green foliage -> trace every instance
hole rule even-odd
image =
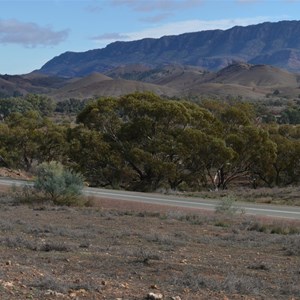
[[[37,111],[29,111],[23,114],[17,113],[13,113],[5,119],[5,123],[0,124],[0,153],[6,162],[11,167],[24,169],[27,171],[31,170],[33,164],[54,160],[63,161],[65,157],[68,148],[66,144],[66,127],[61,125],[56,125],[51,121],[42,117]]]
[[[0,99],[0,113],[4,119],[13,113],[19,113],[23,114],[30,111],[36,111],[42,116],[46,116],[50,115],[54,112],[55,106],[54,101],[47,97],[42,95],[28,94],[23,97],[18,97],[6,98]]]
[[[54,161],[48,163],[44,163],[40,164],[37,168],[37,172],[33,187],[36,192],[45,199],[59,205],[73,205],[79,203],[83,187],[83,178],[80,174],[64,168],[62,164]]]
[[[57,112],[65,114],[78,114],[85,106],[88,101],[81,100],[72,98],[69,99],[64,101],[59,101],[56,105],[55,112]]]
[[[292,108],[288,108],[281,112],[281,117],[280,115],[279,122],[282,124],[300,124],[300,108],[298,107],[290,107]]]
[[[21,98],[3,98],[1,99],[0,100],[0,112],[3,118],[7,117],[8,116],[12,113],[18,112],[19,113],[23,113],[27,111],[32,110],[32,108],[31,104],[25,101],[22,101]]]
[[[273,165],[273,171],[271,175],[269,180],[275,182],[275,184],[279,186],[283,186],[293,184],[298,184],[300,181],[300,154],[299,125],[298,127],[291,125],[280,125],[282,126],[271,127],[269,128],[271,140],[275,143],[277,151],[277,155],[276,160]]]
[[[34,172],[35,166],[43,162],[59,161],[84,175],[91,185],[144,191],[163,190],[176,190],[227,189],[231,183],[251,184],[255,187],[261,185],[281,185],[298,184],[300,176],[300,125],[258,124],[252,105],[234,100],[225,102],[211,101],[202,101],[200,105],[185,101],[163,99],[151,93],[135,93],[117,98],[103,98],[88,103],[77,116],[77,124],[57,124],[42,115],[51,113],[51,105],[47,106],[47,99],[41,96],[29,95],[23,98],[25,107],[19,100],[15,108],[21,112],[9,112],[0,125],[0,157],[2,165]],[[82,103],[71,99],[64,105],[71,111],[79,109]]]
[[[43,95],[32,94],[28,94],[24,97],[23,101],[30,103],[32,106],[32,110],[38,111],[42,116],[48,116],[52,114],[53,113],[56,106],[55,102],[50,98],[47,97]]]
[[[119,157],[122,164],[114,167],[126,171],[128,183],[123,183],[130,189],[146,191],[169,187],[175,189],[184,182],[192,185],[199,186],[199,178],[204,177],[206,163],[201,161],[197,164],[193,164],[192,159],[188,155],[190,149],[196,150],[198,145],[191,148],[191,140],[188,141],[189,137],[194,136],[200,147],[202,141],[209,141],[212,137],[208,136],[217,132],[218,122],[209,112],[195,104],[188,102],[167,100],[163,100],[152,94],[148,93],[144,94],[136,93],[116,99],[101,99],[87,106],[78,116],[77,120],[90,130],[97,131],[110,146],[112,153],[119,153],[113,157]],[[205,160],[204,154],[201,160]]]

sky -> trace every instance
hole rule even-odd
[[[25,74],[42,67],[47,61],[67,51],[80,52],[103,47],[115,41],[129,41],[147,38],[159,38],[166,35],[175,35],[188,32],[217,29],[225,30],[237,25],[244,26],[266,22],[275,22],[283,20],[300,20],[300,0],[0,0],[0,74]]]

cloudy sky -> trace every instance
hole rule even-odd
[[[237,25],[244,26],[268,21],[273,22],[284,20],[300,20],[300,0],[0,0],[0,74],[24,74],[39,68],[50,59],[66,51],[73,51],[77,52],[104,47],[108,44],[115,41],[130,41],[148,37],[157,38],[166,35],[175,35],[180,33],[214,29],[227,29]]]

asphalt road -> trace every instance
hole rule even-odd
[[[128,192],[129,191],[112,190],[96,188],[88,188],[90,187],[84,189],[84,194],[96,197],[114,200],[119,200],[151,204],[166,205],[180,208],[201,209],[214,211],[220,201],[203,199],[195,197],[189,197],[174,195],[169,195],[150,193]],[[290,206],[285,206],[262,204],[256,204],[239,202],[235,202],[234,207],[246,214],[260,216],[264,216],[278,218],[282,218],[300,220],[300,207]],[[0,186],[5,187],[14,185],[19,186],[26,184],[26,181],[6,179],[0,179]]]

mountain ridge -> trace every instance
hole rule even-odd
[[[150,38],[127,42],[119,41],[112,43],[101,49],[95,49],[84,52],[65,52],[47,62],[39,71],[46,74],[66,77],[85,76],[93,72],[105,73],[121,65],[141,64],[152,68],[166,64],[180,64],[200,67],[212,71],[216,71],[233,63],[242,62],[257,64],[270,64],[294,72],[300,72],[300,21],[291,21],[267,22],[259,24],[246,26],[235,26],[226,30],[213,30],[185,33],[178,35],[164,36],[158,39]]]

